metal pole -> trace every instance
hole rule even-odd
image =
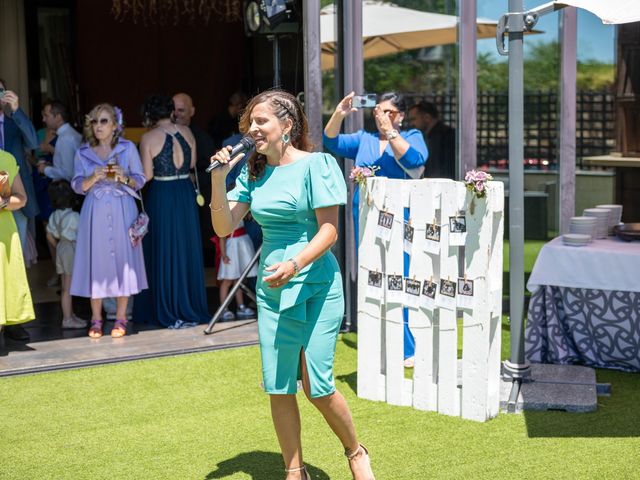
[[[279,39],[279,35],[276,34],[272,36],[273,48],[273,87],[281,87],[280,66],[280,56]]]
[[[576,86],[577,16],[577,11],[575,7],[568,7],[561,11],[559,24],[560,32],[561,63],[560,70],[560,131],[559,154],[559,199],[560,233],[568,233],[570,218],[575,215],[576,157]]]
[[[317,150],[322,150],[322,85],[321,62],[320,33],[320,0],[308,0],[304,2],[303,11],[304,79],[304,103],[305,111],[309,124],[309,131],[311,140]]]
[[[509,72],[509,119],[509,227],[510,254],[509,258],[510,272],[510,341],[511,351],[510,360],[505,363],[505,373],[513,379],[514,385],[510,402],[516,401],[522,380],[529,372],[529,366],[525,363],[524,348],[524,247],[524,173],[523,162],[524,152],[523,139],[524,133],[523,110],[523,35],[524,29],[523,0],[509,0],[508,36]],[[510,411],[515,411],[515,402],[508,406]]]
[[[346,0],[340,2],[342,19],[341,25],[342,29],[342,71],[344,75],[343,84],[344,91],[338,93],[340,98],[354,90],[357,94],[364,93],[364,66],[362,36],[362,0]],[[354,237],[353,220],[351,213],[351,201],[353,193],[354,184],[349,181],[349,200],[345,208],[345,219],[346,245],[345,258],[346,268],[344,272],[346,309],[346,327],[349,331],[357,327],[357,259],[356,255],[358,240]],[[362,111],[350,114],[344,122],[344,131],[349,134],[363,128],[363,118]],[[345,159],[345,173],[350,171],[353,161]]]
[[[457,158],[456,178],[463,179],[465,172],[475,168],[477,164],[477,77],[476,73],[477,33],[477,5],[476,0],[461,0],[460,4],[459,39],[460,44],[459,77],[459,108],[457,134],[459,141],[459,146]]]

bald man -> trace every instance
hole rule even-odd
[[[188,94],[180,92],[173,96],[174,107],[173,118],[174,122],[181,125],[188,126],[192,132],[196,142],[196,156],[197,160],[196,165],[197,173],[200,186],[200,193],[205,197],[205,206],[210,203],[211,195],[211,184],[210,175],[206,174],[205,170],[210,163],[210,158],[215,152],[215,146],[213,141],[209,134],[192,121],[196,111],[192,98]],[[213,235],[213,230],[210,219],[210,213],[208,208],[200,208],[200,219],[204,257],[206,266],[211,266],[214,262],[213,249],[209,240]]]
[[[174,106],[173,118],[175,123],[189,127],[194,135],[196,142],[196,146],[197,168],[199,172],[205,171],[210,162],[210,158],[215,152],[215,147],[213,141],[207,132],[191,121],[196,110],[191,97],[185,93],[178,93],[173,96]]]

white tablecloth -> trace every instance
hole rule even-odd
[[[527,285],[528,291],[535,292],[543,285],[613,291],[640,292],[640,242],[625,242],[615,237],[593,241],[590,245],[581,247],[567,246],[562,243],[562,238],[558,237],[544,245],[538,256]]]

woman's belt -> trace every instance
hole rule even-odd
[[[163,176],[154,176],[153,178],[154,180],[165,181],[171,181],[178,180],[187,179],[191,176],[188,174],[181,174],[183,175]]]

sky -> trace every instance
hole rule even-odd
[[[578,9],[578,42],[577,55],[579,61],[596,60],[608,63],[614,63],[615,39],[615,27],[611,25],[603,25],[599,18],[584,10]],[[544,31],[544,34],[525,37],[525,56],[527,51],[526,47],[541,41],[546,42],[558,39],[558,20],[560,13],[556,12],[540,18],[535,28]],[[477,16],[496,20],[508,11],[508,0],[477,0]],[[496,60],[505,60],[506,58],[497,54],[495,39],[484,39],[478,41],[478,53],[488,52],[495,56]],[[545,4],[548,0],[524,0],[525,9],[530,9]]]

